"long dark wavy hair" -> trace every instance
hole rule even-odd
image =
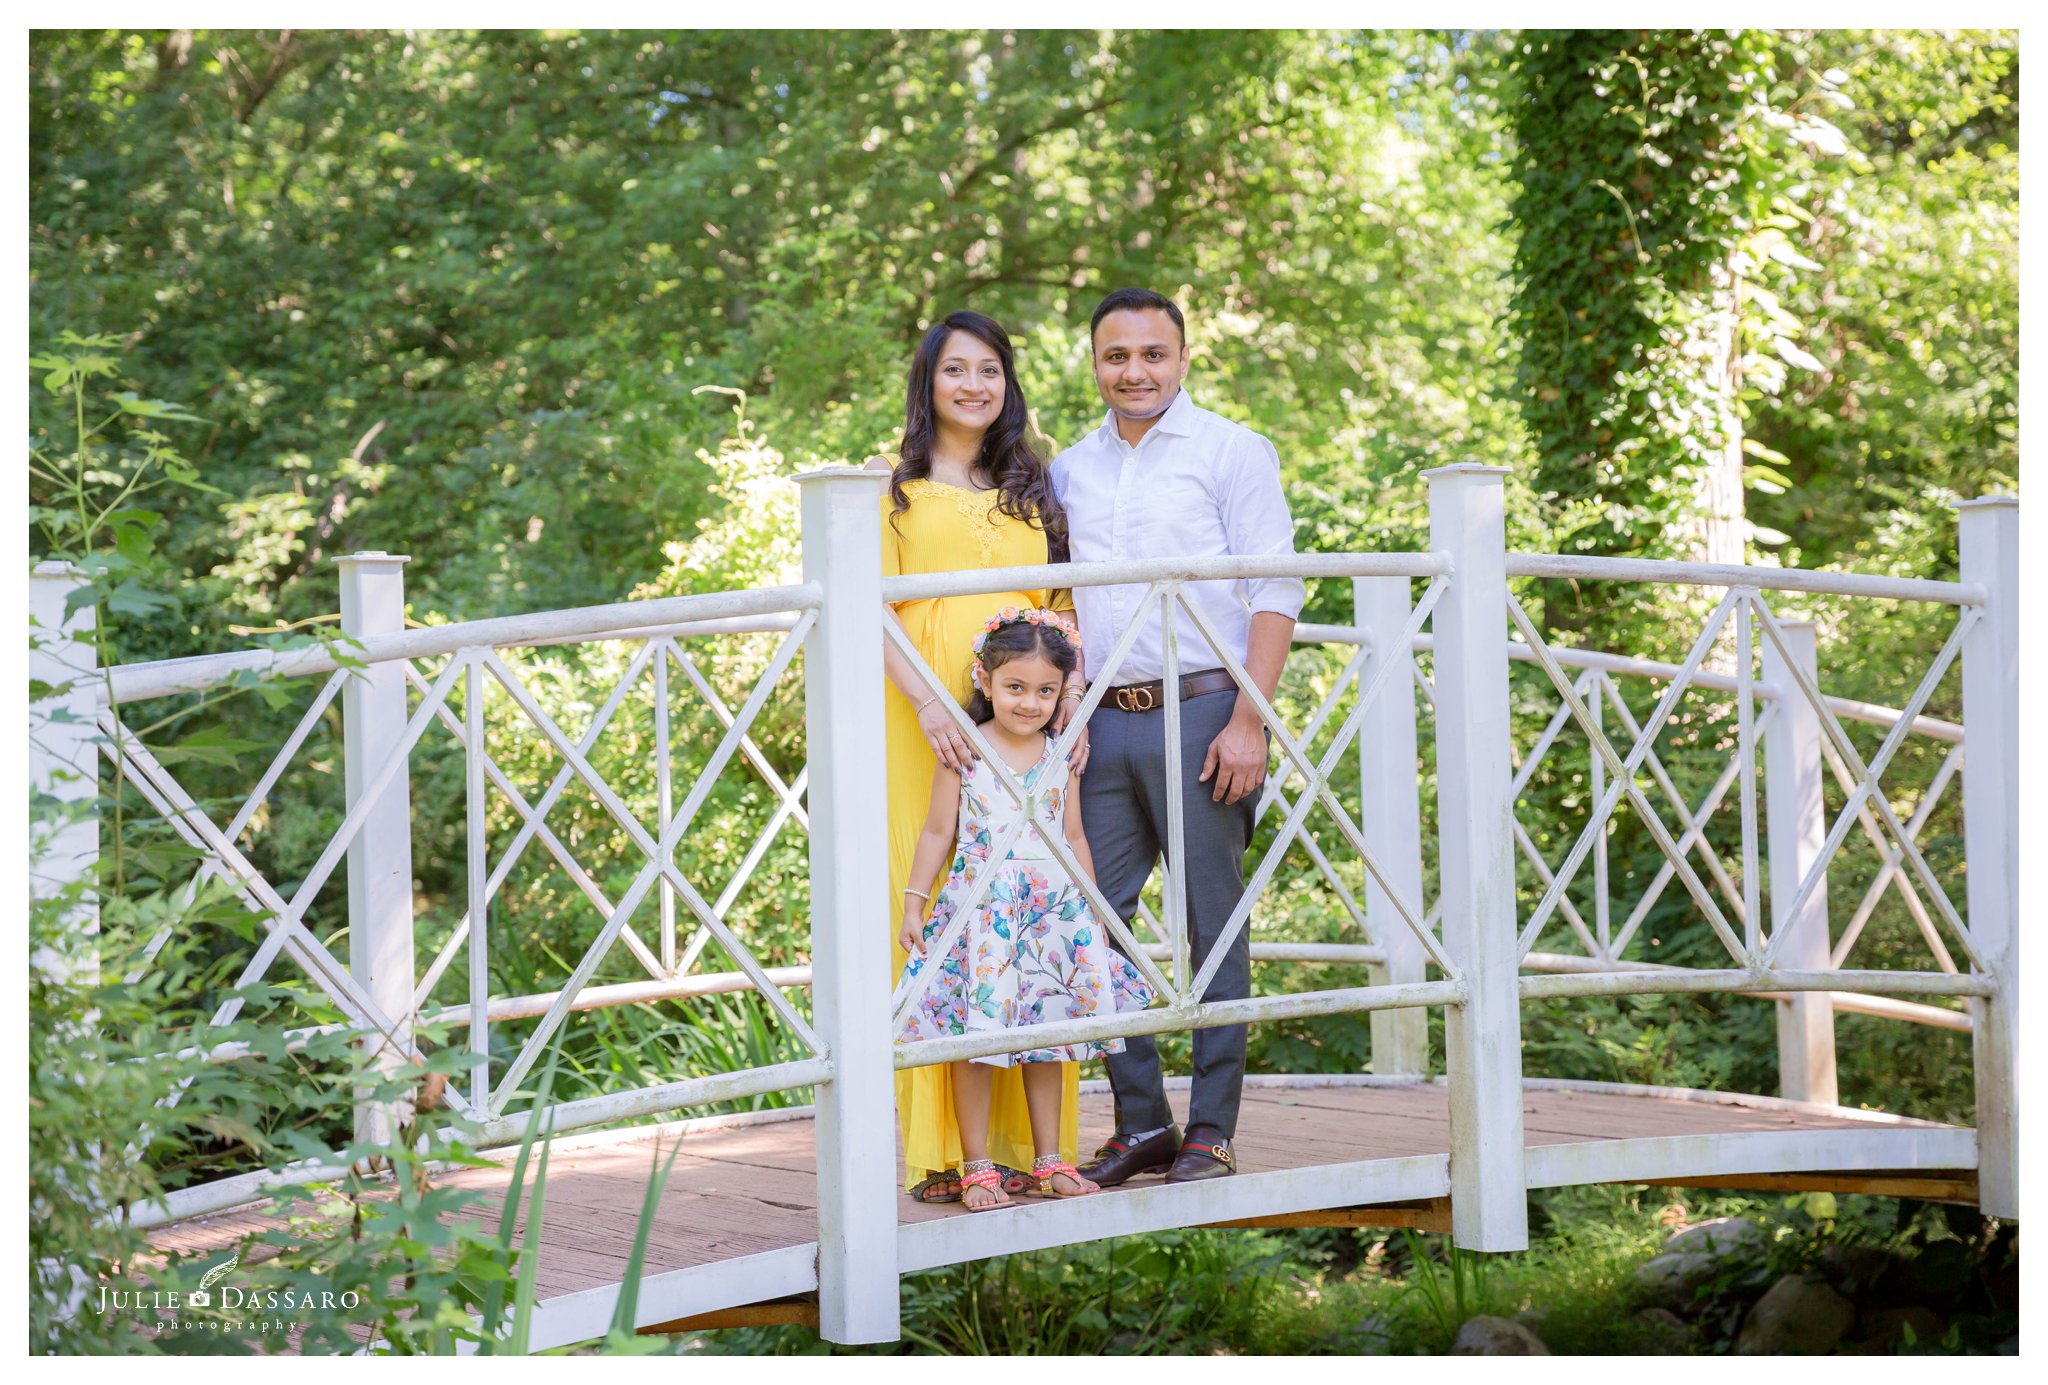
[[[981,655],[985,679],[992,681],[997,669],[1014,660],[1032,655],[1042,655],[1059,671],[1063,680],[1080,666],[1080,650],[1055,626],[1017,621],[998,628],[987,637]],[[990,721],[994,715],[993,703],[985,691],[977,686],[972,691],[965,710],[969,718],[978,725]]]
[[[990,317],[971,311],[955,311],[925,333],[912,359],[907,386],[904,428],[890,482],[895,520],[910,504],[904,487],[908,481],[929,477],[937,424],[932,401],[937,364],[946,341],[955,330],[971,335],[996,352],[1005,378],[1004,400],[998,415],[983,437],[979,467],[995,482],[999,512],[1040,529],[1046,534],[1050,562],[1068,561],[1067,522],[1051,487],[1048,466],[1028,441],[1028,409],[1015,372],[1013,346],[1003,327]]]

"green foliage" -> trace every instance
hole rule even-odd
[[[323,1353],[451,1354],[459,1343],[523,1352],[531,1318],[535,1259],[515,1247],[513,1229],[536,1125],[530,1122],[498,1226],[476,1215],[481,1194],[443,1187],[442,1167],[483,1166],[467,1123],[421,1096],[469,1066],[465,1050],[429,1028],[418,1035],[433,1054],[424,1062],[380,1070],[351,1033],[313,1034],[287,1046],[284,1030],[294,1006],[288,987],[238,987],[243,1015],[222,1024],[210,1008],[223,964],[201,957],[204,931],[240,904],[204,893],[195,905],[167,916],[161,894],[102,890],[96,945],[82,952],[73,924],[84,882],[31,902],[30,1053],[29,1107],[31,1339],[39,1353],[70,1354]],[[329,1181],[282,1179],[270,1194],[276,1224],[222,1256],[164,1255],[124,1214],[149,1208],[184,1176],[214,1176],[231,1160],[275,1170],[305,1158],[352,1169]],[[421,1111],[390,1140],[337,1140],[318,1134],[358,1099],[421,1102]],[[234,1270],[213,1306],[166,1309],[107,1307],[102,1294],[191,1294],[208,1270]],[[524,1214],[524,1246],[542,1236],[546,1145]],[[651,1181],[629,1264],[640,1264],[666,1166]],[[605,1349],[638,1352],[652,1346],[615,1329]],[[208,1052],[244,1044],[253,1056],[210,1063]],[[545,1103],[556,1067],[548,1063],[535,1104]],[[165,922],[174,932],[153,947],[152,931]]]
[[[1751,429],[1786,477],[1783,489],[1752,486],[1752,505],[1761,524],[1790,535],[1784,560],[1891,571],[1898,562],[1928,576],[1953,570],[1953,529],[1947,501],[2012,486],[2017,479],[2018,233],[2017,36],[2010,31],[1824,30],[1800,38],[1791,58],[1839,77],[1837,113],[1851,155],[1816,166],[1799,199],[1807,220],[1801,249],[1821,267],[1798,277],[1787,307],[1816,326],[1810,344],[1823,369],[1798,375],[1781,397],[1759,411]]]
[[[362,1088],[393,1101],[458,1056],[388,1074],[369,1071],[351,1035],[316,1032],[289,1046],[283,1032],[302,999],[291,982],[257,984],[236,978],[242,962],[220,943],[254,931],[239,902],[218,884],[184,883],[199,860],[151,818],[130,819],[120,777],[96,797],[69,801],[32,793],[30,973],[31,1334],[38,1350],[58,1352],[241,1350],[284,1342],[282,1317],[246,1323],[212,1312],[159,1312],[107,1305],[102,1290],[190,1291],[202,1286],[192,1265],[159,1255],[129,1218],[180,1185],[248,1164],[268,1168],[329,1147],[315,1133]],[[143,498],[163,488],[204,489],[193,468],[156,424],[194,422],[187,412],[123,389],[114,340],[68,334],[31,360],[45,391],[64,400],[53,434],[31,446],[32,517],[47,555],[72,562],[85,578],[72,606],[95,606],[96,625],[80,639],[104,663],[126,622],[157,609],[167,579],[151,538],[161,518]],[[319,1264],[293,1279],[289,1256],[268,1263],[235,1289],[317,1294],[359,1288],[346,1315],[309,1324],[311,1342],[353,1350],[348,1325],[376,1325],[392,1338],[461,1305],[431,1263],[431,1251],[451,1239],[435,1216],[462,1200],[404,1194],[353,1223]],[[85,874],[56,876],[54,864],[74,823],[93,812],[112,817],[114,849]],[[160,746],[165,762],[232,767],[251,744],[211,724]],[[70,731],[47,705],[30,716],[32,741]],[[365,1146],[342,1154],[343,1161],[393,1153]],[[242,1060],[213,1061],[224,1046],[247,1048]],[[446,1349],[451,1322],[438,1319],[436,1342]]]
[[[1777,39],[1767,31],[1527,31],[1516,51],[1516,287],[1511,317],[1522,348],[1517,379],[1536,454],[1535,478],[1558,548],[1668,556],[1697,548],[1694,489],[1740,440],[1741,391],[1777,393],[1788,365],[1817,368],[1778,297],[1792,269],[1818,269],[1788,238],[1802,220],[1785,192],[1800,170],[1790,150],[1800,145],[1842,153],[1841,134],[1776,82]]]
[[[902,1343],[876,1348],[828,1348],[808,1328],[742,1329],[695,1336],[684,1349],[717,1354],[893,1354],[904,1351],[952,1355],[1033,1356],[1202,1352],[1255,1340],[1275,1330],[1275,1303],[1283,1300],[1297,1273],[1277,1238],[1247,1233],[1188,1230],[978,1261],[904,1277],[903,1286],[904,1337]]]
[[[1469,1317],[1482,1313],[1492,1313],[1508,1305],[1500,1299],[1490,1258],[1446,1243],[1443,1248],[1444,1263],[1440,1267],[1420,1235],[1412,1231],[1402,1231],[1411,1267],[1411,1283],[1416,1298],[1439,1337],[1448,1342]]]
[[[331,1155],[326,1141],[300,1137],[284,1142],[290,1153],[349,1165],[349,1174],[331,1182],[289,1184],[272,1195],[279,1223],[240,1247],[248,1290],[310,1296],[345,1309],[307,1311],[299,1349],[308,1354],[353,1354],[366,1338],[374,1350],[390,1354],[453,1354],[459,1343],[488,1344],[501,1322],[496,1289],[516,1262],[514,1253],[472,1210],[482,1195],[437,1185],[435,1165],[482,1166],[465,1122],[430,1106],[389,1138],[337,1143]],[[378,1074],[360,1056],[341,1066],[349,1085],[312,1084],[301,1093],[310,1111],[343,1110],[357,1088],[388,1101],[421,1099],[427,1083],[452,1080],[468,1066],[467,1055],[431,1033],[444,1044],[430,1059]],[[282,1343],[283,1332],[272,1330],[264,1338],[270,1350]]]
[[[76,931],[85,880],[31,900],[29,1147],[32,1341],[44,1352],[188,1353],[280,1348],[292,1320],[306,1324],[301,1350],[354,1352],[366,1327],[391,1350],[445,1350],[473,1333],[467,1287],[502,1272],[498,1247],[460,1220],[441,1222],[474,1198],[433,1187],[411,1142],[331,1142],[318,1133],[361,1092],[387,1102],[411,1098],[430,1076],[443,1081],[465,1061],[460,1048],[444,1048],[426,1063],[377,1072],[348,1033],[313,1034],[287,1047],[284,1031],[297,1007],[289,985],[226,986],[238,962],[207,957],[206,935],[243,909],[217,888],[184,903],[163,889],[112,888],[111,872],[98,883],[99,932],[84,943]],[[126,1214],[148,1208],[183,1181],[210,1177],[236,1165],[276,1168],[305,1157],[393,1169],[396,1187],[352,1175],[331,1186],[284,1182],[275,1195],[290,1227],[262,1238],[280,1247],[258,1256],[242,1246],[240,1271],[216,1309],[173,1311],[174,1327],[159,1326],[157,1313],[103,1307],[101,1292],[190,1292],[209,1265],[158,1253]],[[258,1313],[247,1306],[270,1294],[323,1308]],[[409,1132],[435,1145],[446,1119],[424,1119]],[[239,1017],[221,1022],[213,1004],[223,993],[243,1006]],[[435,1157],[476,1163],[459,1141],[441,1144]],[[207,1054],[240,1044],[251,1056],[211,1062]]]
[[[662,547],[717,509],[703,458],[724,431],[724,402],[697,386],[741,387],[792,458],[855,461],[894,442],[904,361],[921,326],[959,306],[996,314],[1020,340],[1023,379],[1047,433],[1068,442],[1100,416],[1084,367],[1086,312],[1102,291],[1140,281],[1180,293],[1190,308],[1200,401],[1267,431],[1303,488],[1302,518],[1324,546],[1415,534],[1416,471],[1446,460],[1509,460],[1516,430],[1497,328],[1507,253],[1492,34],[1256,32],[1230,44],[1171,33],[172,31],[38,34],[31,62],[32,333],[87,322],[134,324],[124,348],[149,377],[209,419],[202,470],[224,494],[177,499],[159,539],[190,585],[153,630],[164,654],[227,644],[226,619],[296,619],[333,609],[332,556],[364,546],[407,552],[417,605],[459,617],[605,601],[660,572]]]
[[[477,1165],[472,1126],[444,1110],[436,1094],[471,1065],[470,1055],[431,1023],[415,1031],[425,1061],[385,1064],[301,981],[238,978],[259,926],[222,882],[191,878],[201,859],[153,816],[134,816],[120,776],[83,801],[32,792],[29,1004],[30,1332],[37,1351],[64,1354],[331,1352],[451,1353],[460,1342],[492,1351],[509,1316],[504,1287],[516,1269],[506,1346],[525,1350],[537,1260],[513,1247],[513,1219],[537,1122],[530,1122],[497,1231],[467,1213],[481,1195],[438,1185],[439,1167]],[[163,560],[142,541],[162,517],[137,499],[158,486],[197,487],[196,475],[165,434],[134,424],[124,439],[108,431],[121,418],[191,422],[190,416],[126,390],[99,398],[122,378],[113,340],[67,336],[33,361],[47,389],[64,392],[75,430],[70,447],[37,446],[31,483],[51,502],[36,514],[48,549],[85,573],[79,604],[96,604],[97,625],[80,637],[104,663],[124,620],[147,614],[121,595],[165,586]],[[132,1220],[178,1187],[247,1168],[283,1171],[294,1161],[349,1169],[331,1182],[278,1175],[271,1195],[279,1223],[223,1259],[164,1255]],[[231,733],[232,722],[186,723],[180,738],[157,741],[155,758],[187,775],[213,768],[235,774],[258,743]],[[111,819],[113,848],[87,872],[58,874],[54,862],[72,849],[66,833],[91,815]],[[389,1138],[353,1139],[345,1132],[359,1100],[414,1112]],[[247,689],[233,686],[140,730],[144,738]],[[31,741],[69,731],[68,718],[46,705],[31,713]],[[546,1150],[525,1217],[529,1245],[541,1235]],[[629,1265],[639,1266],[665,1169],[652,1181]],[[608,1349],[639,1352],[645,1345],[615,1330]],[[552,1055],[535,1106],[545,1104],[558,1067]],[[287,700],[275,682],[253,686],[275,707]],[[214,1304],[192,1297],[233,1274]],[[36,685],[36,699],[68,690]]]

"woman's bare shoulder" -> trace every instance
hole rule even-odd
[[[876,455],[866,459],[865,470],[884,472],[892,472],[896,467],[898,460],[894,455]]]

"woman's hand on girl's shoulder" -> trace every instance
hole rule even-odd
[[[919,710],[917,718],[920,729],[927,739],[941,767],[963,775],[971,771],[978,758],[972,744],[935,699]]]

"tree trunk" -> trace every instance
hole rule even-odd
[[[1703,459],[1696,481],[1694,506],[1690,522],[1696,559],[1710,563],[1739,564],[1745,561],[1743,427],[1740,405],[1740,281],[1731,266],[1718,270],[1713,294],[1707,374],[1715,402],[1716,424],[1711,455]]]

